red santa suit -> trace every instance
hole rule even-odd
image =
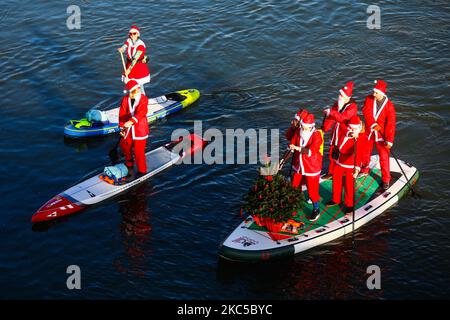
[[[390,170],[390,151],[386,144],[393,145],[395,135],[396,123],[396,115],[394,105],[388,98],[386,95],[386,90],[387,84],[382,80],[377,80],[374,90],[385,96],[383,103],[378,107],[377,102],[373,95],[367,95],[363,108],[363,114],[365,121],[365,130],[369,140],[367,155],[367,158],[363,160],[367,163],[370,161],[370,157],[373,148],[373,144],[376,143],[376,145],[380,160],[380,164],[382,175],[382,181],[385,183],[389,183],[391,179]],[[377,125],[381,128],[379,131],[373,130]]]
[[[330,109],[326,109],[326,118],[323,127],[324,133],[332,129],[331,136],[329,155],[330,163],[328,173],[333,175],[333,170],[335,165],[335,161],[332,157],[333,150],[336,146],[338,137],[341,131],[345,131],[349,121],[351,117],[355,116],[357,114],[358,108],[356,103],[352,98],[348,103],[344,104],[340,110],[339,108],[339,104],[337,100]],[[342,96],[346,97],[351,98],[352,94],[353,86],[353,82],[349,82],[339,91]]]
[[[363,133],[359,133],[356,139],[349,137],[352,128],[361,128],[361,119],[357,116],[353,116],[349,122],[349,126],[341,129],[337,141],[337,147],[339,151],[339,157],[336,161],[333,174],[332,185],[332,201],[337,204],[341,203],[343,182],[345,176],[344,195],[344,205],[347,207],[354,207],[354,179],[353,174],[355,169],[360,170],[367,145],[367,136]],[[356,151],[355,148],[355,142],[356,144]]]
[[[298,130],[301,132],[295,135],[291,141],[291,143],[298,147],[301,147],[301,151],[294,151],[292,167],[294,172],[292,183],[292,187],[299,187],[304,176],[305,179],[309,197],[313,203],[320,201],[319,188],[319,180],[322,167],[322,155],[320,151],[323,140],[321,133],[314,128],[314,117],[312,114],[308,114],[301,122],[302,126],[312,127],[311,131]]]
[[[129,37],[124,43],[127,59],[126,68],[129,68],[137,52],[141,50],[142,54],[139,57],[137,62],[132,68],[129,75],[128,74],[128,79],[137,81],[141,85],[145,84],[150,82],[150,73],[147,64],[142,61],[144,59],[146,52],[146,47],[144,42],[140,38],[134,43]],[[131,33],[134,32],[138,33],[140,36],[140,31],[136,26],[132,26],[129,32]],[[122,80],[123,81],[125,80],[125,76],[123,73]]]
[[[120,144],[124,154],[126,162],[125,163],[127,167],[132,167],[134,163],[133,158],[133,154],[137,167],[139,173],[146,173],[147,171],[145,152],[146,144],[149,132],[147,114],[148,99],[144,94],[136,95],[133,105],[129,95],[124,96],[122,100],[119,112],[119,127],[123,128],[125,123],[128,121],[132,121],[133,125],[127,129],[125,129],[125,137],[122,138]],[[135,80],[130,80],[126,86],[129,92],[139,88],[139,84]]]

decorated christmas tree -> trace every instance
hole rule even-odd
[[[244,197],[245,204],[242,208],[244,212],[250,214],[258,225],[267,227],[271,231],[275,232],[281,230],[282,226],[296,215],[299,210],[302,210],[305,199],[303,193],[299,188],[293,188],[290,183],[279,171],[278,161],[270,166],[268,164],[259,170],[260,174],[253,187],[249,190],[248,194]]]

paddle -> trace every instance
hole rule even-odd
[[[323,132],[324,128],[323,130],[325,122],[327,117],[327,115],[325,114],[322,121],[321,129]]]
[[[405,178],[408,185],[412,192],[412,195],[415,196],[419,197],[421,196],[417,193],[408,179],[403,169],[393,151],[391,147],[390,150],[389,148],[390,152],[395,160],[397,164]],[[378,131],[378,132],[383,140],[386,141],[381,133],[381,132]]]
[[[116,165],[119,161],[118,147],[123,137],[122,134],[123,130],[122,128],[119,134],[119,138],[115,145],[114,146],[109,152],[109,157],[113,165]],[[129,128],[125,136],[127,135],[130,128]]]
[[[126,81],[124,82],[127,82],[128,76],[125,75],[126,69],[125,63],[123,55],[123,53],[119,51],[121,58],[124,71],[125,79]]]
[[[356,200],[356,186],[357,180],[358,179],[354,178],[353,191],[353,203],[352,222],[352,233],[354,233],[355,221]],[[354,145],[353,149],[354,163],[354,171],[356,167],[357,143],[356,137],[354,137]]]
[[[293,151],[288,148],[283,155],[280,161],[279,166],[279,172],[282,169],[286,161],[290,155]]]
[[[109,157],[111,161],[112,164],[115,165],[119,162],[119,160],[118,147],[122,138],[121,135],[120,137],[114,146],[109,152]]]

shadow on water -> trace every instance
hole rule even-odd
[[[140,277],[144,277],[149,267],[147,260],[151,252],[149,252],[148,245],[151,240],[152,226],[150,222],[151,218],[151,213],[148,207],[147,202],[148,197],[151,193],[153,188],[149,183],[144,183],[138,187],[126,197],[121,197],[118,199],[119,205],[119,212],[122,216],[122,220],[120,224],[120,228],[123,248],[123,256],[117,258],[113,263],[117,270],[122,273],[132,274]]]

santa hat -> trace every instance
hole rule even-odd
[[[140,35],[140,31],[138,27],[134,25],[130,28],[129,33],[136,32],[139,37]]]
[[[315,126],[315,122],[314,115],[309,113],[301,120],[301,125],[305,127],[311,127]]]
[[[353,116],[352,116],[349,122],[349,127],[352,129],[360,129],[361,127],[361,121],[359,116],[355,115]]]
[[[353,86],[354,84],[351,80],[350,82],[346,82],[348,83],[341,89],[339,91],[340,94],[347,98],[350,98],[352,96]]]
[[[298,120],[296,121],[301,121],[303,119],[307,116],[308,112],[306,109],[301,109],[294,115],[294,119]]]
[[[140,88],[140,85],[134,80],[129,80],[126,84],[125,88],[127,89],[125,90],[124,91],[125,95],[126,94],[131,92],[137,88]]]
[[[373,90],[383,95],[384,96],[386,96],[387,83],[385,81],[381,80],[374,80],[375,86]]]

